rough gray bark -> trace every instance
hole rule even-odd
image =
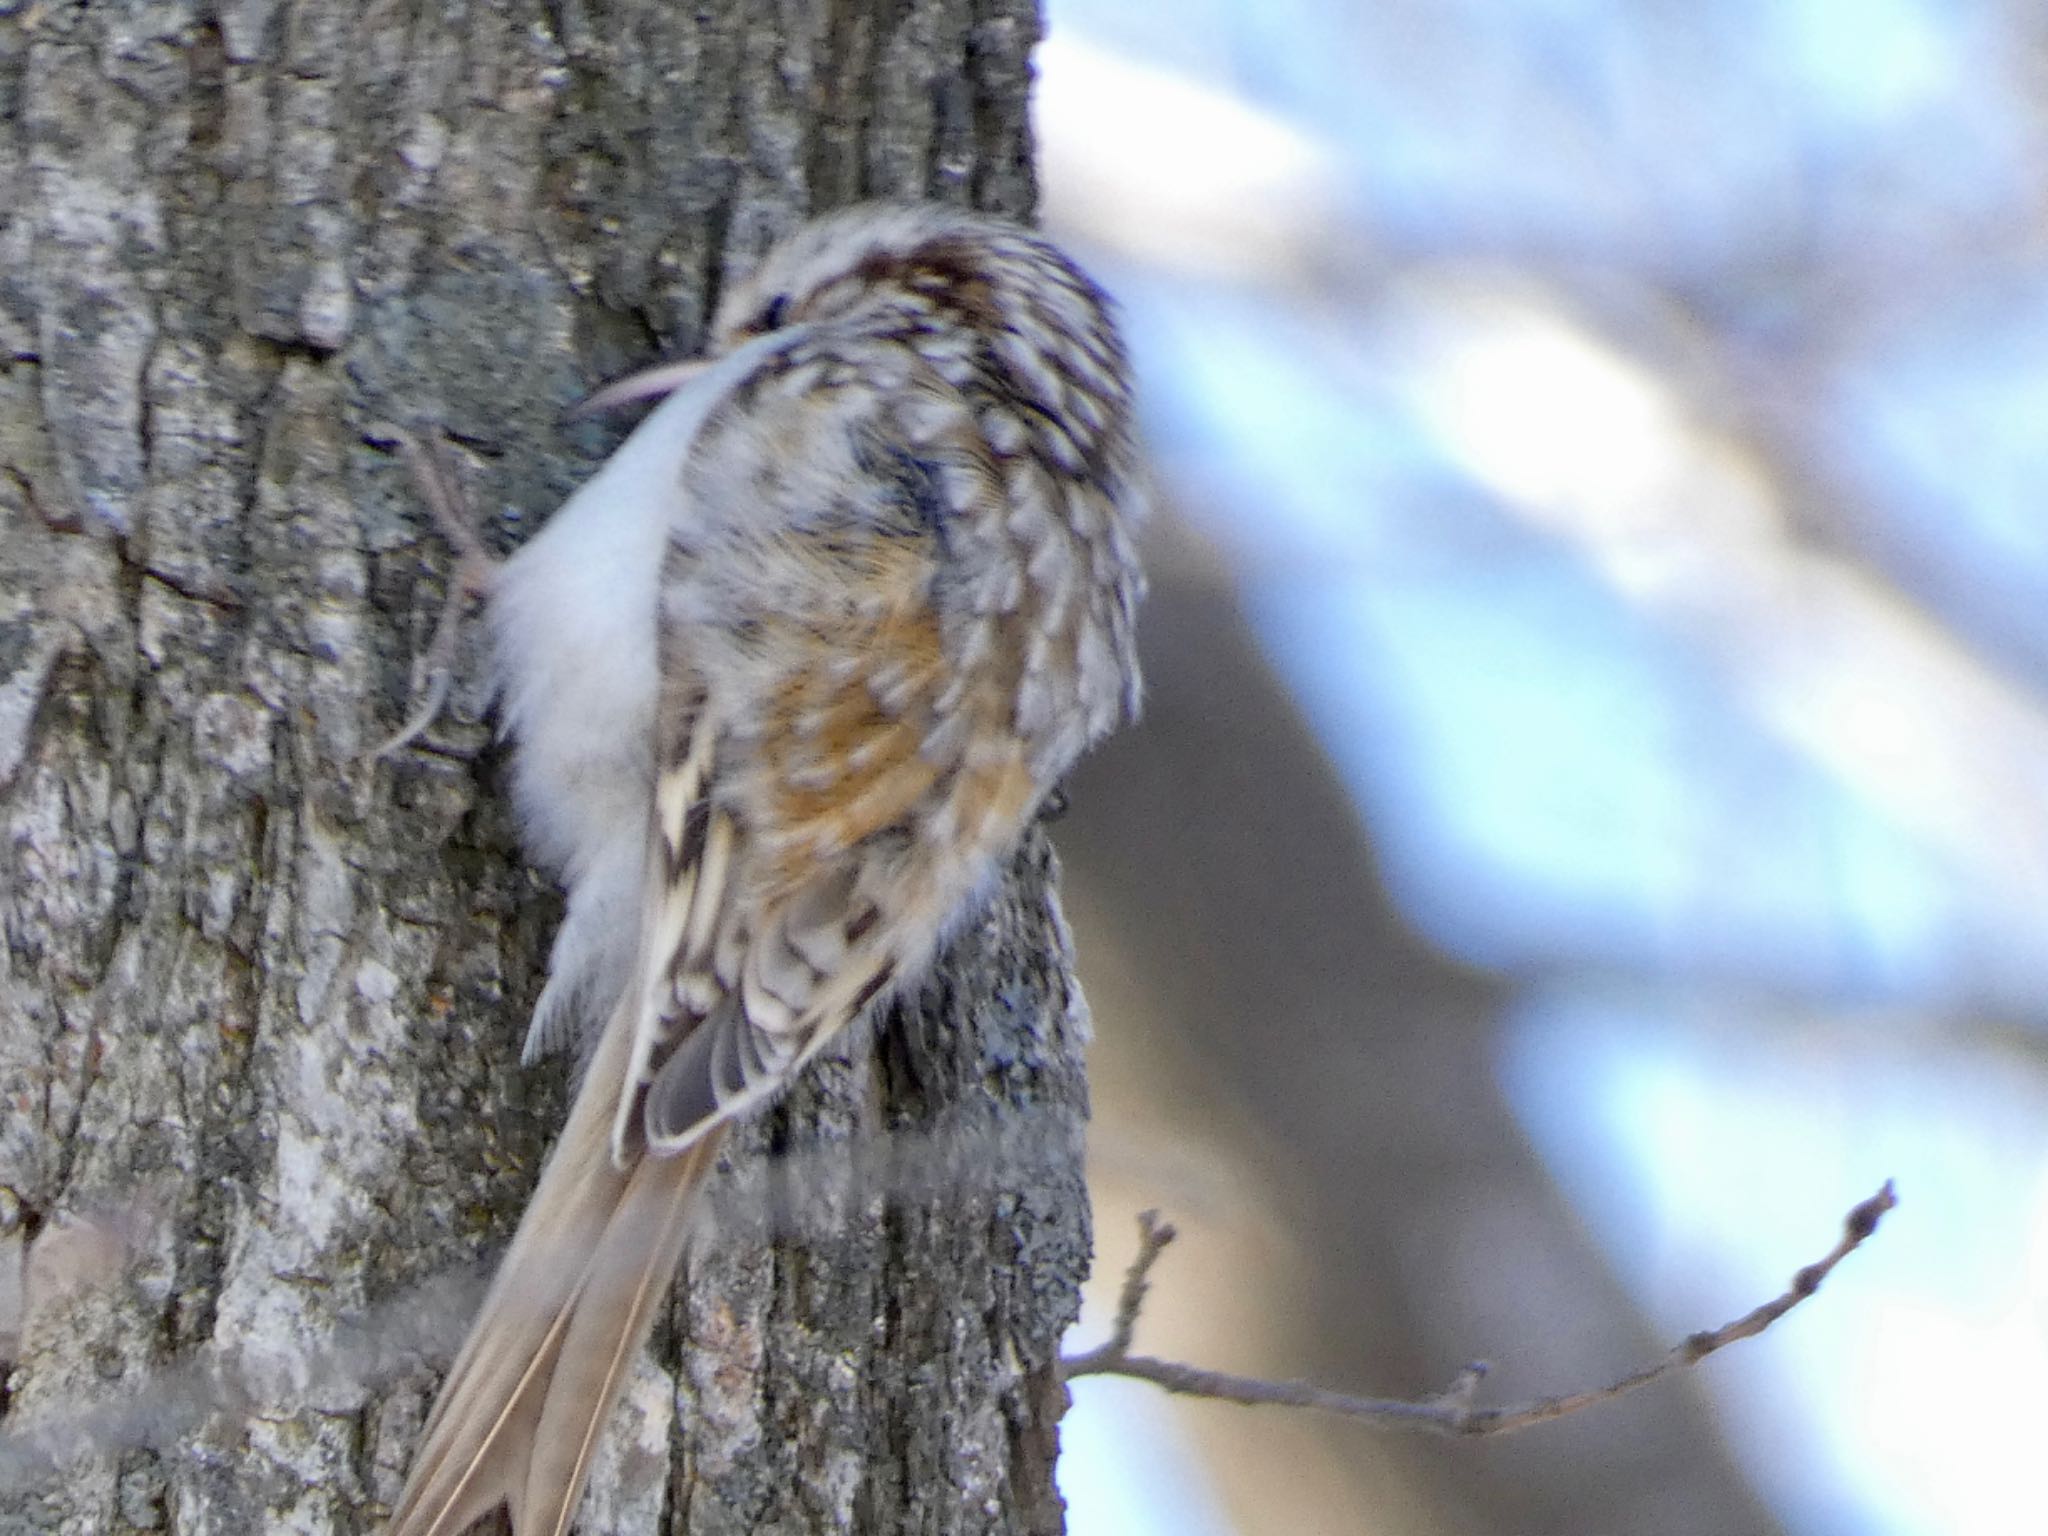
[[[865,0],[774,8],[733,0],[411,6],[280,0],[49,3],[0,13],[0,966],[0,1527],[0,1531],[368,1531],[393,1493],[474,1285],[514,1222],[561,1111],[563,1067],[514,1065],[555,912],[513,849],[481,698],[471,685],[423,746],[379,765],[360,756],[404,715],[447,564],[378,425],[439,421],[468,452],[472,486],[512,543],[585,475],[616,429],[557,427],[557,409],[605,374],[695,343],[720,277],[809,210],[869,194],[928,194],[1023,214],[1033,198],[1023,99],[1037,21],[1029,0]],[[1034,835],[1001,893],[879,1039],[826,1066],[735,1158],[777,1150],[783,1199],[726,1198],[723,1242],[695,1263],[619,1423],[586,1529],[685,1532],[1048,1532],[1062,1525],[1050,1473],[1061,1393],[1049,1368],[1086,1259],[1079,1012],[1046,848]]]

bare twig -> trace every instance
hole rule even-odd
[[[1068,1378],[1091,1373],[1108,1373],[1128,1358],[1137,1323],[1149,1286],[1149,1272],[1165,1248],[1179,1235],[1171,1224],[1162,1222],[1157,1210],[1148,1209],[1139,1214],[1140,1248],[1125,1275],[1110,1339],[1094,1350],[1062,1359],[1062,1374]]]
[[[1497,1436],[1563,1417],[1614,1399],[1700,1361],[1732,1343],[1758,1335],[1815,1293],[1832,1270],[1875,1231],[1884,1214],[1898,1204],[1894,1186],[1889,1182],[1847,1214],[1841,1238],[1825,1257],[1797,1272],[1786,1292],[1719,1328],[1689,1335],[1657,1362],[1604,1387],[1496,1408],[1474,1407],[1477,1388],[1488,1368],[1484,1363],[1471,1363],[1445,1393],[1420,1401],[1358,1397],[1305,1382],[1244,1377],[1132,1354],[1130,1348],[1153,1265],[1176,1233],[1149,1211],[1140,1216],[1141,1248],[1125,1278],[1111,1339],[1096,1349],[1062,1360],[1062,1376],[1115,1375],[1149,1381],[1169,1391],[1252,1405],[1266,1404],[1319,1409],[1387,1427],[1409,1428],[1453,1436]]]
[[[289,1414],[313,1397],[342,1401],[383,1386],[451,1350],[474,1311],[481,1276],[461,1269],[412,1288],[361,1316],[334,1320],[319,1339],[303,1339],[288,1360],[230,1345],[198,1351],[104,1401],[78,1404],[0,1429],[0,1484],[24,1485],[58,1474],[80,1456],[175,1444],[218,1414]],[[1844,1235],[1831,1254],[1798,1273],[1786,1294],[1712,1333],[1692,1335],[1663,1361],[1608,1388],[1501,1409],[1473,1407],[1485,1366],[1470,1365],[1443,1394],[1417,1402],[1364,1399],[1308,1385],[1238,1377],[1133,1355],[1130,1351],[1154,1265],[1177,1233],[1153,1211],[1140,1217],[1140,1248],[1124,1279],[1111,1338],[1103,1347],[1062,1361],[1065,1378],[1110,1373],[1149,1380],[1170,1390],[1234,1401],[1312,1407],[1370,1421],[1446,1434],[1499,1434],[1572,1413],[1635,1388],[1764,1329],[1818,1288],[1829,1272],[1867,1237],[1895,1202],[1890,1184],[1850,1213]],[[824,1142],[751,1161],[721,1178],[712,1198],[712,1220],[748,1223],[749,1241],[804,1234],[867,1198],[940,1199],[1004,1188],[1044,1166],[1050,1153],[1035,1123],[965,1118],[862,1143]],[[142,1248],[124,1211],[95,1216],[93,1232]],[[117,1270],[120,1262],[101,1254],[95,1265]],[[825,1198],[814,1212],[804,1192]]]

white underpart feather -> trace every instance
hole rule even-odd
[[[626,983],[634,959],[653,796],[653,728],[658,691],[656,628],[661,572],[669,533],[688,517],[681,469],[707,413],[785,332],[738,349],[686,383],[646,417],[594,475],[494,576],[489,607],[503,725],[520,743],[514,758],[514,791],[528,852],[564,882],[568,905],[525,1045],[528,1061],[602,1021]]]

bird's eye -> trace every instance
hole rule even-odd
[[[788,295],[778,294],[770,300],[761,312],[757,327],[763,332],[772,331],[781,327],[785,320],[789,304]]]

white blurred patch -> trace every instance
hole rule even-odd
[[[1571,544],[1606,585],[1707,663],[1723,689],[1767,730],[1821,767],[1949,868],[1975,893],[1969,984],[1986,995],[2030,996],[2040,984],[2036,917],[2048,897],[2048,715],[1942,627],[1857,563],[1807,541],[1784,515],[1770,474],[1712,422],[1699,419],[1657,374],[1582,327],[1540,288],[1498,273],[1471,269],[1408,280],[1389,304],[1412,409],[1441,448],[1520,517]]]
[[[1967,1049],[1944,1037],[1915,1042],[1896,1020],[1820,1015],[1753,1024],[1750,1004],[1696,1007],[1568,993],[1539,1001],[1513,1022],[1502,1068],[1511,1097],[1542,1152],[1647,1310],[1673,1335],[1736,1315],[1828,1245],[1843,1211],[1895,1176],[1902,1204],[1817,1296],[1765,1337],[1702,1368],[1695,1380],[1725,1406],[1720,1419],[1739,1454],[1794,1528],[1905,1536],[2038,1536],[2039,1384],[2048,1366],[2048,1081],[1997,1046]]]
[[[1039,78],[1033,101],[1048,224],[1166,269],[1235,277],[1271,276],[1297,267],[1336,203],[1338,176],[1333,151],[1307,132],[1230,94],[1174,72],[1116,54],[1056,27],[1035,54]]]
[[[1057,1481],[1067,1508],[1067,1536],[1232,1536],[1231,1528],[1218,1513],[1218,1502],[1191,1444],[1179,1432],[1161,1393],[1147,1383],[1085,1377],[1071,1387],[1072,1405],[1061,1422]],[[1070,1340],[1070,1348],[1086,1347]]]
[[[1561,313],[1554,299],[1502,274],[1460,273],[1409,279],[1390,295],[1397,344],[1420,423],[1468,472],[1534,522],[1599,546],[1604,554],[1671,560],[1690,546],[1719,545],[1732,536],[1756,536],[1776,521],[1762,486],[1723,463],[1702,465],[1696,438],[1661,379]]]

